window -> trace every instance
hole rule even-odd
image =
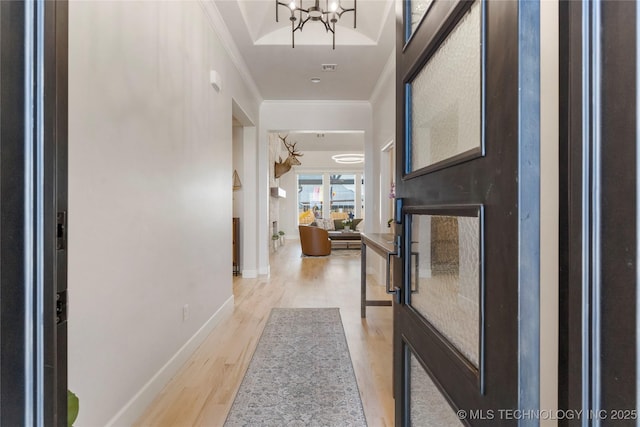
[[[330,177],[330,190],[331,194],[330,203],[330,214],[332,219],[346,219],[350,217],[355,217],[355,196],[356,192],[355,183],[355,175],[332,174]]]
[[[317,218],[322,217],[323,201],[323,175],[318,175],[298,174],[298,224],[309,224]]]
[[[309,224],[320,218],[331,219],[364,218],[364,189],[362,173],[325,172],[327,173],[302,173],[297,175],[298,185],[298,224]]]

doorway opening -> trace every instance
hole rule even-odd
[[[233,260],[232,271],[234,275],[241,275],[246,278],[257,277],[257,261],[258,257],[257,226],[258,211],[257,202],[257,135],[255,126],[241,107],[232,99],[232,165],[233,173],[231,177],[233,190],[232,195],[232,246]]]

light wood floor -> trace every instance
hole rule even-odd
[[[271,309],[275,307],[339,307],[368,424],[371,427],[393,426],[394,402],[392,395],[392,307],[367,307],[367,319],[360,319],[360,267],[359,252],[353,256],[354,251],[336,250],[331,257],[301,258],[299,242],[290,240],[271,257],[271,276],[254,279],[234,278],[235,309],[231,317],[219,324],[186,364],[157,397],[138,421],[135,426],[171,427],[176,426],[222,426],[241,382]],[[382,286],[369,284],[368,299],[387,299]]]

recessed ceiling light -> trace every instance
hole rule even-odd
[[[318,78],[312,78],[310,79],[312,83],[319,83],[321,80]]]

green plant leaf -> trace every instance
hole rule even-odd
[[[78,415],[79,411],[79,400],[77,396],[72,392],[68,389],[67,396],[68,411],[67,422],[67,426],[71,427],[75,421]]]

